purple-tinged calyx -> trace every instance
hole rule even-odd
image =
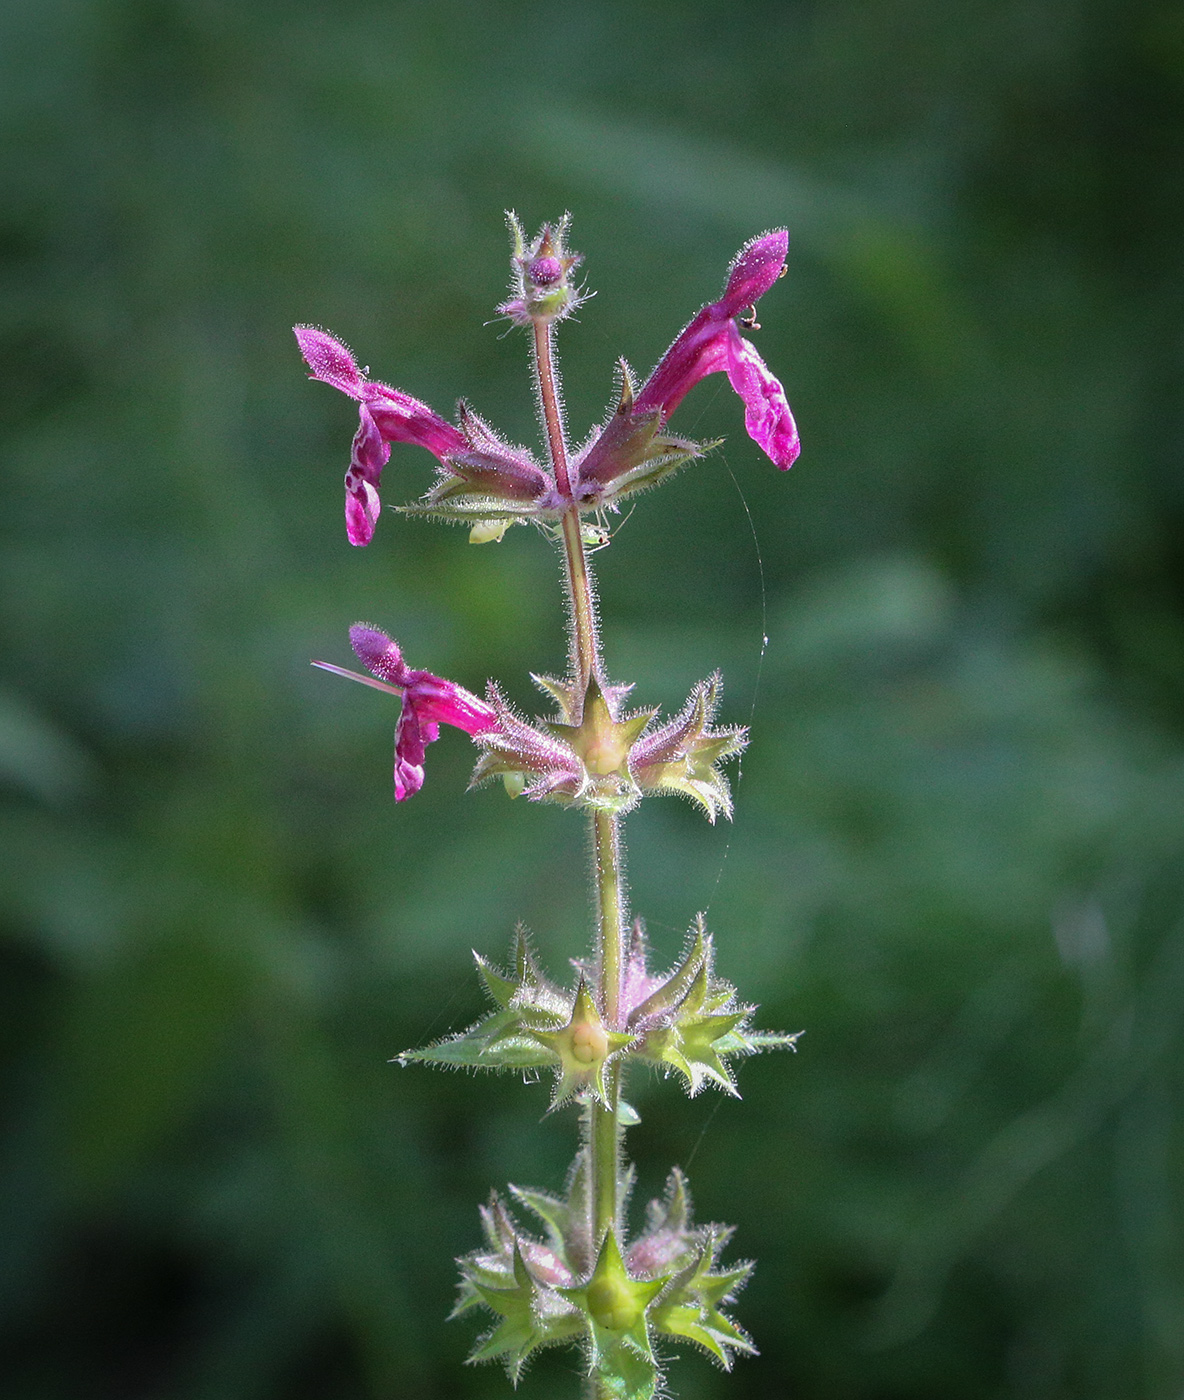
[[[462,497],[486,501],[492,508],[502,504],[511,512],[526,508],[555,489],[551,476],[541,468],[527,449],[506,443],[463,399],[458,405],[458,416],[465,447],[448,455],[438,481],[427,498],[429,508]]]
[[[480,738],[484,752],[472,774],[471,787],[500,776],[511,796],[524,795],[534,800],[570,805],[581,802],[587,783],[578,755],[547,726],[531,724],[516,713],[492,682],[487,693],[498,723]]]
[[[350,642],[357,656],[377,680],[371,679],[327,662],[313,661],[314,666],[401,697],[402,708],[395,735],[394,781],[396,801],[403,801],[423,787],[425,747],[437,739],[441,722],[450,725],[476,738],[496,726],[497,716],[491,706],[461,686],[426,671],[409,669],[396,642],[379,630],[361,622],[350,628]]]
[[[631,754],[629,766],[642,792],[666,792],[680,794],[699,804],[713,824],[719,813],[731,819],[732,805],[729,785],[718,764],[741,753],[747,744],[747,731],[742,727],[712,728],[712,723],[719,701],[723,680],[718,672],[696,685],[682,711],[666,724],[642,735]]]
[[[622,359],[618,364],[619,394],[617,403],[602,426],[596,427],[576,454],[572,466],[575,498],[581,509],[615,506],[625,497],[654,486],[684,464],[706,453],[717,443],[701,444],[660,431],[663,419],[659,408],[637,408],[635,386],[629,365]]]
[[[557,225],[544,224],[536,238],[528,244],[522,226],[515,213],[508,211],[506,217],[512,240],[510,297],[496,309],[520,327],[556,321],[570,315],[587,296],[572,284],[570,276],[582,260],[582,255],[568,251],[565,244],[571,216],[565,214]]]
[[[651,1200],[647,1207],[647,1229],[631,1245],[626,1255],[627,1266],[635,1276],[651,1276],[665,1274],[681,1266],[693,1255],[702,1232],[691,1228],[691,1203],[684,1174],[677,1166],[669,1175],[665,1198]]]
[[[620,997],[622,1021],[627,1024],[633,1011],[662,986],[667,979],[662,976],[651,973],[648,967],[648,940],[644,920],[639,916],[634,919],[629,938],[629,949],[625,960]]]
[[[679,793],[698,803],[713,823],[719,813],[731,817],[730,789],[719,764],[742,751],[748,739],[744,728],[715,729],[711,726],[722,686],[718,673],[695,687],[681,713],[655,729],[656,708],[623,713],[621,703],[632,687],[603,685],[594,674],[582,696],[571,682],[536,676],[536,684],[559,703],[559,718],[532,724],[516,714],[492,684],[487,694],[498,721],[477,739],[485,752],[473,773],[473,785],[501,775],[512,795],[621,813],[631,810],[647,792]]]

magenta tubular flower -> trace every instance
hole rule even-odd
[[[783,272],[788,246],[788,232],[779,230],[762,235],[746,244],[732,263],[723,297],[704,307],[677,337],[636,397],[633,407],[635,416],[658,408],[662,425],[693,386],[710,373],[724,371],[745,405],[745,425],[750,436],[780,469],[788,469],[800,454],[799,436],[781,384],[767,367],[753,344],[741,335],[737,319],[745,316]]]
[[[423,786],[425,747],[438,738],[439,724],[444,722],[473,736],[498,725],[493,708],[461,686],[427,672],[408,668],[397,644],[383,632],[362,622],[350,628],[350,642],[356,654],[377,681],[319,660],[314,666],[402,697],[402,710],[395,733],[394,781],[396,801],[404,801]]]
[[[329,384],[360,402],[360,423],[353,441],[350,467],[345,478],[347,535],[352,545],[365,546],[372,538],[380,507],[379,490],[382,470],[390,456],[390,443],[403,442],[425,447],[443,464],[448,455],[462,451],[467,446],[462,433],[422,402],[383,383],[365,379],[347,347],[331,335],[310,325],[293,328],[301,351],[312,372],[311,377]]]

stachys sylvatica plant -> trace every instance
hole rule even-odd
[[[552,713],[534,720],[515,712],[492,681],[483,697],[406,662],[397,643],[372,624],[351,627],[350,644],[371,676],[314,663],[399,697],[394,776],[396,800],[409,799],[423,785],[425,752],[443,722],[467,733],[479,751],[473,785],[500,778],[508,793],[584,812],[591,831],[595,945],[566,988],[543,973],[524,929],[516,932],[505,968],[475,956],[491,1009],[468,1030],[399,1057],[405,1063],[554,1075],[552,1106],[578,1108],[580,1141],[563,1195],[514,1186],[481,1209],[482,1244],[462,1260],[458,1314],[482,1309],[493,1318],[470,1359],[501,1359],[515,1382],[536,1349],[570,1342],[584,1350],[588,1396],[646,1400],[662,1387],[662,1354],[672,1343],[693,1342],[725,1366],[755,1348],[729,1311],[753,1265],[722,1261],[728,1228],[694,1223],[686,1178],[674,1166],[663,1198],[650,1202],[643,1231],[630,1236],[624,1216],[631,1179],[622,1137],[636,1117],[623,1093],[637,1066],[656,1067],[694,1095],[709,1085],[735,1096],[733,1060],[765,1049],[793,1046],[796,1036],[753,1029],[753,1008],[715,971],[713,939],[701,915],[691,925],[683,954],[668,972],[650,967],[643,921],[628,916],[622,819],[647,796],[676,793],[697,803],[709,821],[731,814],[731,794],[721,766],[747,743],[744,728],[714,724],[722,686],[718,672],[696,685],[680,713],[663,721],[655,708],[628,708],[631,686],[610,678],[603,656],[589,546],[605,541],[603,523],[627,498],[657,485],[712,447],[671,433],[667,424],[685,395],[705,376],[723,371],[744,405],[746,431],[778,468],[789,469],[799,453],[798,435],[783,389],[743,331],[756,329],[755,305],[784,272],[789,237],[783,229],[752,239],[732,262],[722,296],[694,315],[641,386],[622,359],[615,403],[578,448],[569,445],[554,349],[555,329],[586,297],[572,277],[582,258],[569,250],[567,217],[528,242],[512,214],[512,283],[498,312],[527,333],[545,456],[507,442],[462,400],[451,422],[408,393],[364,377],[348,347],[324,330],[300,325],[294,332],[313,376],[357,400],[360,418],[345,479],[346,532],[352,545],[369,545],[379,519],[381,478],[394,442],[420,445],[437,457],[438,475],[426,498],[402,511],[468,524],[473,542],[497,541],[513,523],[531,522],[560,547],[570,638],[566,675],[534,677]]]

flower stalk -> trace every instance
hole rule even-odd
[[[611,683],[604,667],[584,517],[595,515],[598,546],[612,538],[604,523],[628,497],[657,485],[712,447],[669,434],[666,421],[700,378],[723,371],[744,403],[746,430],[777,467],[788,468],[798,454],[797,432],[782,387],[740,329],[756,330],[754,305],[783,272],[789,237],[781,230],[753,239],[733,261],[722,297],[699,310],[640,388],[622,360],[616,404],[577,450],[568,445],[554,345],[556,328],[586,297],[571,279],[582,258],[567,249],[568,220],[545,226],[531,243],[512,214],[511,288],[499,311],[527,331],[546,462],[505,441],[463,401],[453,424],[407,393],[366,378],[343,343],[314,326],[295,329],[311,375],[354,398],[360,411],[345,484],[347,536],[352,545],[369,545],[379,516],[381,477],[395,442],[424,447],[437,459],[437,480],[422,501],[401,510],[468,525],[473,543],[498,541],[513,523],[534,523],[560,546],[569,626],[568,675],[534,678],[557,712],[534,722],[514,711],[491,681],[484,700],[453,681],[410,667],[395,641],[368,623],[354,625],[349,638],[369,677],[326,662],[313,663],[399,698],[394,777],[396,801],[409,799],[423,784],[425,752],[445,723],[468,735],[480,751],[472,785],[500,778],[508,794],[584,810],[589,824],[594,945],[572,988],[562,989],[540,971],[528,933],[518,929],[505,970],[474,954],[492,1009],[468,1029],[399,1056],[399,1062],[554,1075],[551,1109],[580,1105],[580,1143],[562,1195],[511,1186],[513,1201],[537,1220],[536,1233],[523,1228],[496,1192],[481,1214],[485,1244],[462,1260],[457,1314],[484,1308],[494,1319],[470,1360],[501,1360],[515,1383],[538,1348],[575,1342],[585,1350],[585,1393],[595,1400],[652,1400],[665,1391],[656,1342],[691,1342],[728,1369],[735,1355],[755,1348],[725,1311],[753,1266],[719,1264],[730,1230],[694,1225],[686,1177],[674,1167],[664,1198],[650,1202],[645,1227],[631,1237],[625,1209],[631,1175],[622,1152],[625,1129],[638,1118],[622,1094],[631,1067],[643,1063],[681,1081],[692,1096],[709,1085],[737,1095],[731,1059],[795,1043],[796,1036],[754,1030],[751,1007],[715,972],[713,940],[701,915],[694,919],[682,955],[666,974],[652,972],[643,922],[628,923],[623,816],[648,796],[671,792],[691,799],[711,821],[733,810],[723,764],[745,747],[745,730],[713,726],[722,684],[717,673],[695,687],[680,714],[659,723],[657,709],[624,710],[631,686]]]

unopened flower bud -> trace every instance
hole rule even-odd
[[[563,266],[559,259],[553,256],[540,256],[532,261],[526,269],[527,278],[537,288],[548,288],[561,279],[564,271]]]
[[[528,246],[520,223],[513,213],[507,216],[513,241],[511,297],[497,309],[516,324],[525,326],[553,321],[569,315],[583,300],[579,290],[572,285],[569,276],[582,260],[581,255],[568,252],[563,244],[570,219],[565,215],[556,227],[545,223],[535,240]]]

